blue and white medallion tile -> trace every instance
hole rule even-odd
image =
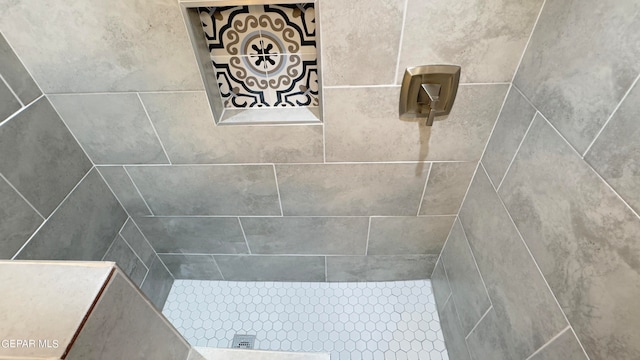
[[[221,93],[226,108],[282,107],[319,106],[319,88],[315,30],[315,10],[313,4],[300,4],[200,8],[200,17]]]

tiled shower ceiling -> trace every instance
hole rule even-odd
[[[314,4],[304,4],[219,7],[199,8],[200,17],[225,108],[287,107],[318,106],[318,75]]]

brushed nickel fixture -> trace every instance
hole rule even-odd
[[[453,105],[457,92],[461,70],[460,66],[452,65],[422,65],[424,66],[411,67],[406,69],[402,83],[399,106],[399,113],[401,118],[405,119],[422,118],[426,118],[426,126],[432,126],[435,116],[441,116],[449,114]]]

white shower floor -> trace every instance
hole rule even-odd
[[[176,280],[168,297],[163,313],[193,346],[229,348],[234,334],[247,334],[256,335],[255,349],[287,351],[330,352],[332,360],[364,359],[448,360],[431,287],[430,280],[383,282],[337,283],[248,282]]]

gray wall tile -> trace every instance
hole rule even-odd
[[[537,354],[530,358],[530,360],[555,360],[559,359],[568,360],[586,360],[588,359],[581,347],[580,344],[571,330],[566,330],[565,332],[545,347]]]
[[[133,250],[136,254],[144,263],[147,267],[150,267],[152,262],[155,258],[156,253],[154,250],[145,238],[131,218],[130,217],[120,231],[120,234]]]
[[[151,215],[150,211],[144,201],[142,197],[122,166],[101,166],[97,168],[117,198],[130,215],[134,216],[143,215]]]
[[[529,126],[533,120],[536,111],[514,86],[512,87],[507,97],[483,156],[482,162],[493,183],[496,187],[500,184]]]
[[[443,246],[452,227],[455,216],[430,216],[426,217],[371,217],[371,226],[369,234],[368,255],[390,255],[413,254],[440,254]]]
[[[457,214],[461,205],[474,172],[477,166],[476,162],[462,163],[446,162],[444,163],[433,163],[420,209],[420,215],[440,215]]]
[[[341,88],[324,89],[327,161],[388,161],[411,160],[440,160],[473,161],[479,159],[495,122],[509,85],[464,85],[459,87],[455,103],[450,114],[446,117],[438,117],[431,128],[424,126],[424,121],[403,121],[398,118],[397,100],[399,96],[400,87]]]
[[[182,92],[180,93],[146,93],[141,95],[144,104],[173,163],[186,163],[190,164],[207,163],[250,163],[323,162],[322,126],[215,126],[206,96],[204,92]]]
[[[638,212],[640,212],[640,164],[640,141],[640,123],[637,118],[640,111],[640,86],[636,85],[617,111],[587,154],[585,158],[608,183]]]
[[[434,294],[435,299],[439,309],[444,308],[445,303],[449,298],[451,294],[451,290],[450,286],[443,264],[442,258],[440,258],[435,267],[431,277],[432,286]]]
[[[210,280],[223,280],[222,276],[212,256],[210,255],[193,255],[171,254],[161,254],[160,257],[174,277],[174,278],[179,279]]]
[[[427,171],[423,170],[416,173],[416,164],[359,164],[355,165],[326,164],[322,165],[277,165],[276,168],[284,215],[405,215],[412,216],[416,214]]]
[[[325,0],[318,4],[320,9],[321,36],[323,40],[321,48],[324,85],[349,85],[390,84],[394,82],[396,65],[403,17],[404,1],[400,0],[353,0],[346,7],[342,0]]]
[[[164,318],[160,313],[156,312],[153,308],[121,274],[117,274],[110,282],[91,313],[70,350],[66,359],[74,360],[79,359],[137,359],[148,358],[164,360],[186,359],[190,350],[190,346]]]
[[[46,93],[88,92],[152,90],[202,90],[202,83],[179,9],[173,0],[164,0],[136,2],[118,0],[107,3],[77,0],[65,1],[60,0],[43,3],[36,0],[26,0],[17,2],[3,3],[0,13],[0,28]]]
[[[226,254],[249,253],[237,218],[185,217],[139,217],[134,219],[157,253],[185,253],[208,254]]]
[[[104,261],[114,261],[129,277],[136,285],[140,286],[146,275],[148,270],[141,260],[137,256],[121,236],[117,235],[113,243],[103,258]]]
[[[0,259],[11,259],[38,227],[42,223],[44,219],[37,214],[10,186],[4,179],[0,177],[0,209],[0,249]]]
[[[25,105],[31,102],[41,95],[41,92],[37,85],[33,80],[21,62],[6,41],[5,37],[0,32],[0,74],[18,97]]]
[[[0,80],[0,122],[7,118],[12,114],[21,108],[21,104],[4,82]]]
[[[214,166],[175,166],[127,167],[129,173],[155,215],[281,215],[273,167],[268,165],[224,166]]]
[[[513,335],[509,334],[512,330],[507,321],[498,318],[495,309],[492,308],[478,324],[476,328],[467,336],[467,344],[473,360],[480,360],[488,359],[495,360],[512,360],[518,358],[526,359],[526,355],[521,357],[514,357],[514,354],[518,353],[517,344],[512,341]],[[448,338],[445,331],[445,340]]]
[[[385,281],[425,279],[429,278],[434,268],[438,255],[397,255],[383,256],[327,256],[327,281]]]
[[[150,300],[155,305],[158,310],[162,310],[174,281],[174,279],[157,255],[152,262],[152,265],[149,267],[149,271],[140,289]]]
[[[508,348],[504,349],[507,359],[525,358],[549,340],[568,325],[552,294],[549,290],[533,259],[521,239],[482,167],[476,174],[466,199],[460,211],[460,219],[478,265],[479,270],[483,277],[495,311],[496,325],[501,332],[502,342],[508,344]],[[492,357],[478,357],[482,359]]]
[[[542,0],[528,1],[506,0],[471,0],[457,1],[454,9],[448,0],[436,0],[427,2],[420,0],[409,0],[408,2],[398,74],[401,81],[405,68],[412,66],[448,63],[462,65],[461,82],[506,82],[511,81],[542,4]]]
[[[42,98],[0,127],[0,160],[0,171],[25,197],[43,216],[48,217],[51,213],[80,180],[92,167],[91,163],[49,103],[46,98]]]
[[[480,274],[477,268],[463,229],[459,221],[456,221],[450,235],[442,254],[443,262],[460,319],[461,328],[466,336],[489,308],[492,305]]]
[[[361,255],[365,253],[369,220],[365,217],[273,217],[269,218],[241,218],[242,225],[252,254],[320,254],[343,255]]]
[[[139,99],[135,93],[117,94],[49,95],[49,98],[59,113],[93,161],[98,164],[170,163],[167,158]]]
[[[216,255],[214,258],[218,265],[225,280],[232,281],[308,281],[316,282],[325,280],[325,260],[323,256],[272,256],[250,255]]]
[[[461,329],[459,320],[453,300],[450,298],[446,305],[441,305],[439,308],[440,322],[444,337],[448,355],[451,360],[461,360],[470,359],[469,353],[465,339],[465,332]]]
[[[636,330],[640,320],[640,309],[635,302],[640,296],[640,263],[636,260],[640,254],[640,244],[637,240],[640,233],[640,220],[569,146],[543,118],[537,117],[504,182],[500,192],[513,218],[583,345],[591,358],[640,358],[640,333]]]
[[[640,55],[640,18],[635,15],[640,9],[640,3],[632,1],[612,2],[593,0],[577,1],[547,0],[515,79],[515,83],[533,103],[580,152],[584,152],[640,71],[640,64],[637,60]]]
[[[47,221],[20,252],[16,258],[21,259],[76,260],[101,260],[108,248],[116,236],[118,231],[127,219],[126,214],[95,169],[93,169],[61,205],[59,209],[49,217]]]

